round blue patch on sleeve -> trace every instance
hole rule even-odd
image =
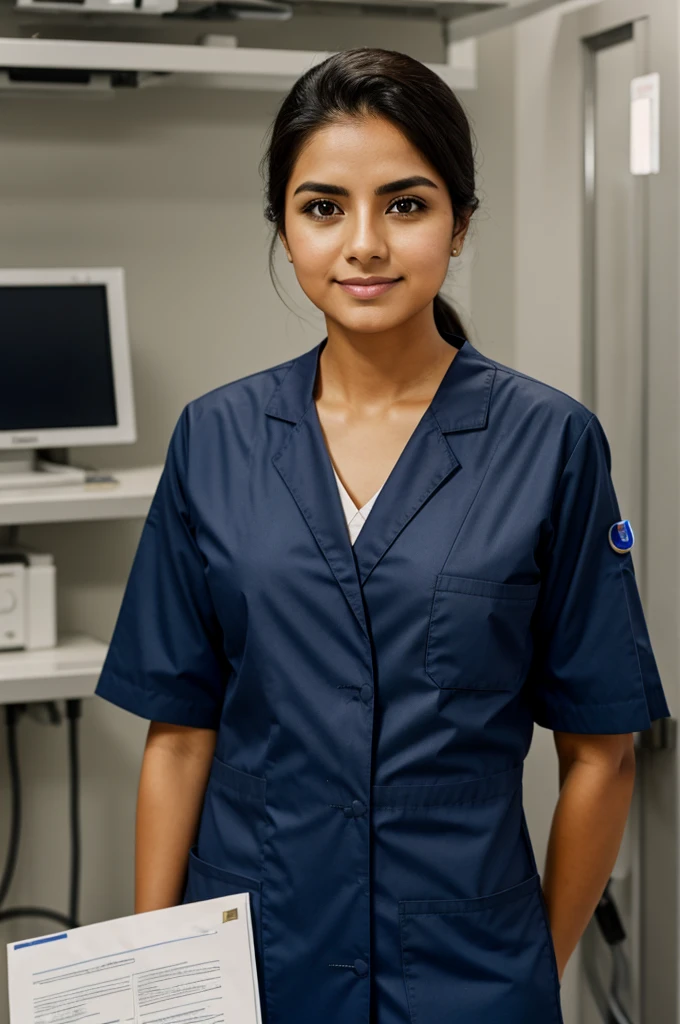
[[[633,530],[628,520],[622,520],[612,525],[609,530],[608,536],[610,545],[614,551],[620,554],[624,554],[632,548],[634,544],[634,535]]]

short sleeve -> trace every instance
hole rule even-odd
[[[609,528],[621,518],[611,476],[610,448],[599,420],[593,414],[578,439],[560,476],[541,557],[542,584],[533,620],[534,654],[527,684],[535,722],[550,729],[578,733],[625,733],[646,730],[653,720],[670,716],[650,641],[638,591],[631,552],[620,554],[610,547]]]
[[[161,477],[143,527],[104,664],[95,693],[118,706],[147,719],[202,728],[218,728],[226,681],[231,669],[224,652],[222,631],[205,578],[203,558],[190,519],[186,488],[188,409],[185,405],[173,431]]]

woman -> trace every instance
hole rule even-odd
[[[212,390],[186,405],[173,432],[164,472],[145,524],[98,690],[107,699],[151,720],[141,776],[137,813],[136,911],[245,891],[251,894],[263,1019],[269,1024],[441,1024],[544,1024],[561,1021],[560,982],[565,965],[598,901],[617,856],[635,779],[632,733],[669,714],[641,610],[629,551],[632,535],[620,516],[610,478],[610,452],[598,420],[576,400],[488,359],[466,341],[457,316],[438,294],[477,205],[469,124],[451,89],[421,63],[389,50],[360,49],[338,53],[302,76],[280,107],[266,154],[268,211],[302,288],[326,317],[327,337],[305,354]],[[562,782],[541,886],[522,805],[522,770],[535,722],[554,730]]]

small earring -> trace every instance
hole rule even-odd
[[[457,256],[458,252],[458,251],[455,247],[452,251],[452,255]]]

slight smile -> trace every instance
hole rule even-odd
[[[358,298],[365,299],[373,298],[383,294],[403,278],[390,278],[368,277],[366,278],[350,278],[336,281],[346,292]]]

